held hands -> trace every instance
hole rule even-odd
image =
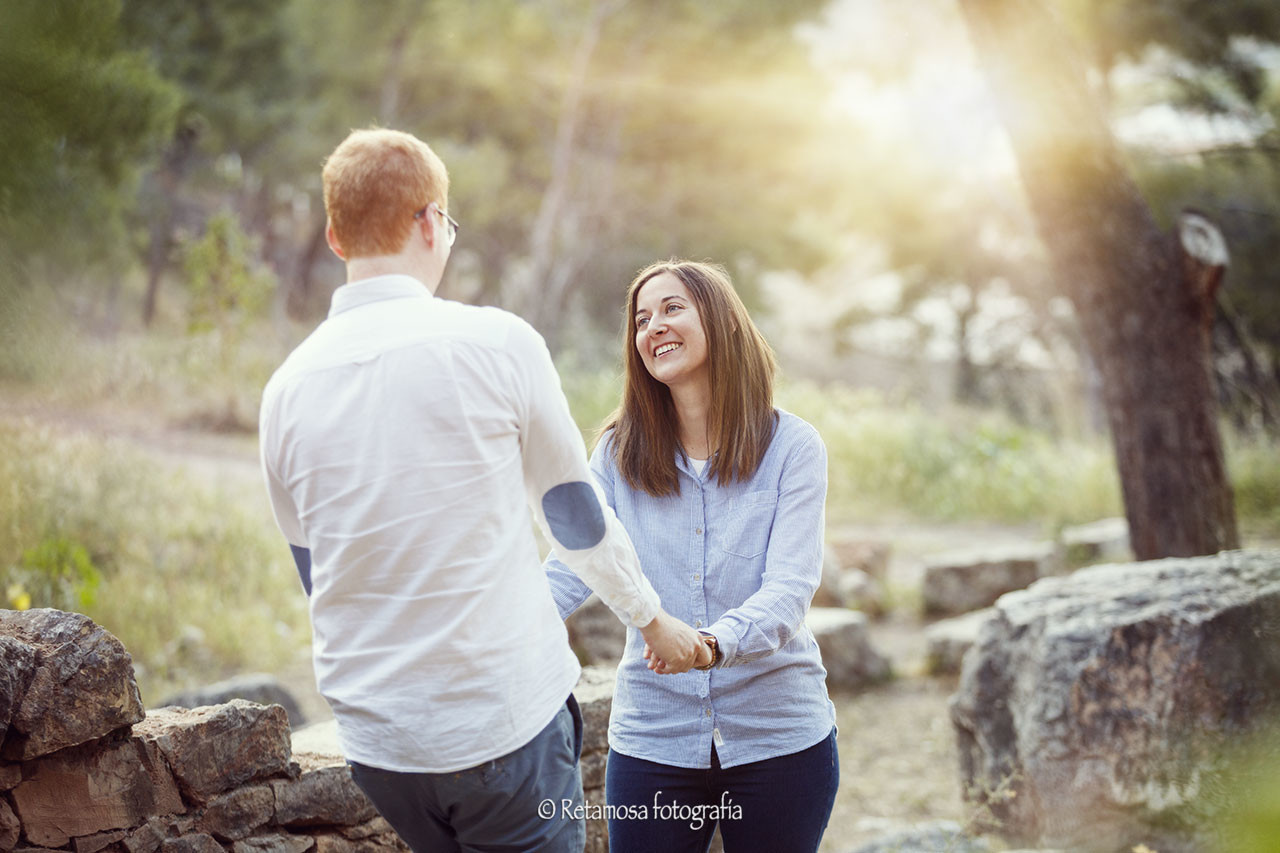
[[[640,629],[646,641],[644,655],[650,669],[660,674],[672,674],[686,672],[693,666],[706,664],[710,658],[710,651],[698,633],[688,625],[662,610],[654,620]]]
[[[646,641],[643,656],[648,662],[648,668],[659,674],[672,674],[683,673],[696,666],[705,666],[711,662],[712,653],[699,633],[686,624],[662,611],[657,618],[640,630]]]

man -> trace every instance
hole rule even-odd
[[[667,671],[687,671],[701,642],[695,631],[664,612],[617,518],[601,500],[545,344],[530,326],[509,313],[434,298],[458,228],[447,212],[448,179],[444,165],[425,143],[403,132],[377,129],[355,131],[331,154],[323,169],[328,245],[346,263],[348,283],[335,291],[328,318],[284,361],[264,390],[260,422],[262,462],[276,521],[291,545],[310,601],[317,683],[336,716],[340,740],[357,783],[405,841],[418,851],[487,849],[581,851],[584,822],[562,803],[581,804],[581,719],[571,693],[580,671],[541,568],[528,516],[531,511],[564,560],[627,622],[638,627]]]

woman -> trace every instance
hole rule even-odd
[[[820,580],[826,483],[826,447],[809,423],[772,407],[773,355],[720,266],[675,260],[650,266],[638,275],[628,290],[624,401],[608,422],[592,456],[592,467],[607,499],[631,536],[643,567],[667,610],[701,631],[705,640],[695,671],[673,676],[644,648],[638,631],[630,628],[613,698],[606,779],[611,852],[706,850],[718,820],[727,853],[816,851],[826,825],[839,781],[833,706],[828,697],[819,649],[803,620]],[[546,567],[557,604],[566,618],[589,597],[591,591],[551,554]]]

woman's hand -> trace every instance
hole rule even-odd
[[[679,671],[668,667],[665,661],[654,654],[650,645],[646,642],[643,654],[644,659],[649,661],[649,668],[659,674],[668,674]],[[691,668],[705,667],[711,664],[713,657],[712,649],[705,641],[701,641],[695,655]]]
[[[661,674],[674,674],[688,671],[698,658],[699,652],[706,647],[699,633],[688,625],[662,610],[654,620],[640,629],[646,642],[644,655],[650,669]]]

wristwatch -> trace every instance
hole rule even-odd
[[[719,664],[722,659],[722,655],[719,647],[717,638],[713,634],[703,631],[699,631],[703,640],[710,649],[712,654],[712,658],[710,662],[704,666],[693,667],[697,670],[708,670]]]

